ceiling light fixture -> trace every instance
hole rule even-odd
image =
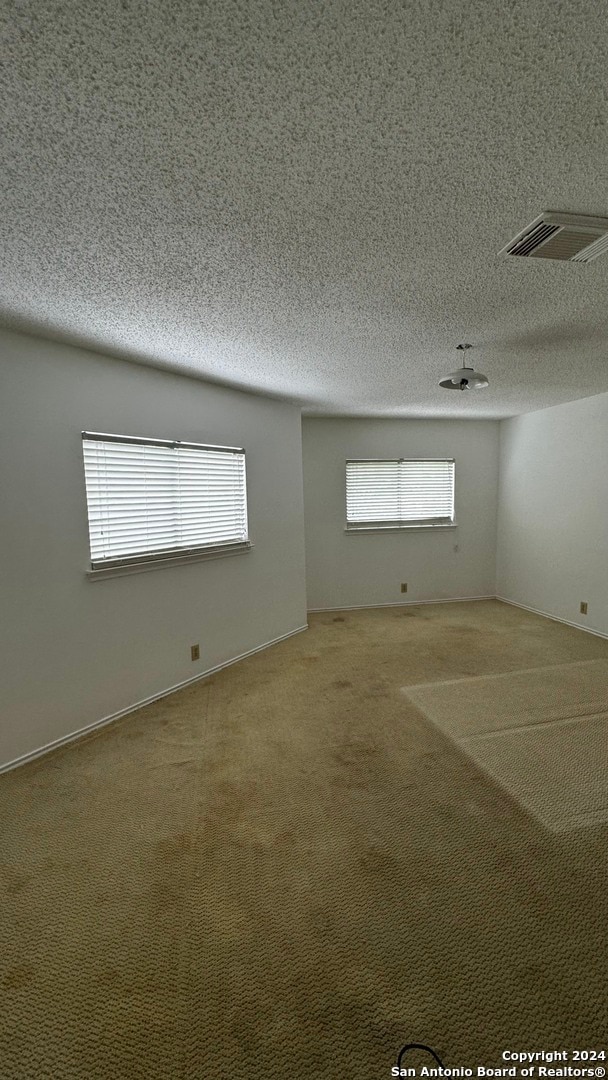
[[[489,385],[487,377],[470,367],[463,366],[458,370],[448,375],[440,381],[439,385],[446,389],[463,391],[468,390],[482,389]],[[458,344],[457,349],[463,351],[473,348],[470,344]]]

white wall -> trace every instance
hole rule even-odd
[[[0,334],[0,565],[1,569],[0,662],[1,701],[0,765],[306,624],[300,414],[295,407],[27,336],[4,332]],[[84,429],[244,446],[247,452],[250,528],[254,549],[246,554],[92,582],[84,575],[88,565],[88,534],[80,432]],[[200,641],[201,663],[191,663],[189,646]]]
[[[608,393],[502,421],[501,426],[501,451],[497,582],[497,591],[500,596],[608,635]],[[588,601],[588,616],[579,615],[580,601]]]
[[[303,422],[303,450],[308,609],[488,595],[494,595],[498,451],[498,421],[356,419],[306,418]],[[456,461],[456,529],[417,530],[380,533],[345,533],[345,460],[350,457],[406,457],[410,456],[454,457]],[[399,583],[408,582],[408,594],[402,597]]]

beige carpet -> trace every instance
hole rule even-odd
[[[483,769],[541,823],[556,831],[608,822],[608,660],[595,660],[467,679],[404,688],[405,695]]]
[[[608,996],[606,825],[553,832],[545,828],[403,695],[401,687],[608,659],[607,642],[493,601],[313,616],[309,631],[118,722],[90,738],[0,778],[0,1077],[4,1080],[114,1080],[187,1078],[387,1078],[400,1046],[409,1040],[431,1044],[447,1065],[499,1064],[502,1050],[600,1046],[605,1037]]]

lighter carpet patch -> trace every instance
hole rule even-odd
[[[608,661],[603,659],[501,674],[405,688],[404,693],[479,766],[485,770],[541,823],[556,831],[608,822]]]

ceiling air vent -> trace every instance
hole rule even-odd
[[[589,262],[608,251],[608,218],[550,212],[545,212],[534,220],[501,250],[500,254],[534,258],[558,259],[562,261]]]

